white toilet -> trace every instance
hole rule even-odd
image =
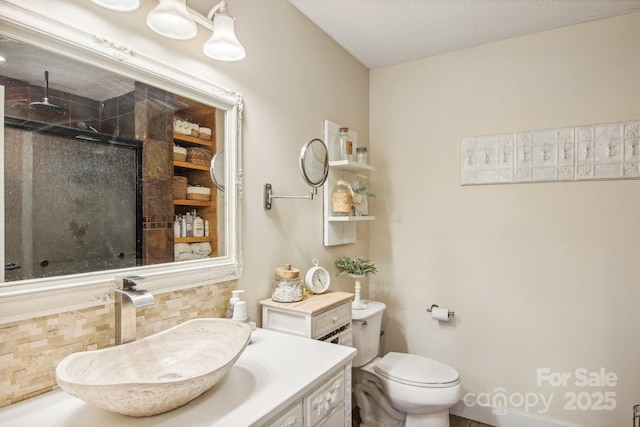
[[[353,363],[354,391],[361,421],[361,427],[449,427],[449,409],[461,399],[462,388],[458,372],[453,368],[445,364],[422,356],[391,352],[382,357],[378,356],[382,315],[386,305],[380,302],[362,300],[368,308],[360,310],[352,310],[353,345],[358,351]]]

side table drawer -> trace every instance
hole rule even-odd
[[[310,332],[311,326],[311,316],[306,313],[263,306],[262,315],[263,328],[287,333],[304,337],[311,338]]]
[[[313,317],[311,338],[316,339],[344,324],[351,322],[351,303],[348,302]]]

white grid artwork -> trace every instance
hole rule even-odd
[[[522,132],[486,136],[464,137],[461,141],[461,185],[594,180],[609,179],[640,179],[640,121]]]

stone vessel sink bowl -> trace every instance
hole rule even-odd
[[[92,406],[135,417],[149,416],[169,411],[185,404],[208,390],[224,377],[244,350],[250,339],[251,329],[247,324],[227,319],[208,318],[191,320],[161,332],[130,343],[105,349],[75,353],[68,356],[59,363],[56,369],[57,382],[63,390],[83,400]]]

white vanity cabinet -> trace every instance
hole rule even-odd
[[[351,303],[354,297],[352,293],[329,291],[323,294],[309,295],[305,294],[301,301],[292,303],[281,303],[268,299],[260,301],[262,308],[262,328],[314,339],[352,346],[351,333]]]
[[[338,374],[320,387],[308,397],[304,401],[306,425],[310,427],[322,425],[329,426],[350,426],[352,421],[344,416],[347,403],[348,401],[350,405],[350,398],[346,401],[345,383],[350,383],[350,379],[351,371]],[[349,408],[349,414],[351,413]]]
[[[90,425],[94,427],[111,427],[116,425],[132,427],[173,427],[177,426],[220,427],[240,426],[245,427],[351,427],[351,377],[352,361],[356,353],[355,348],[328,344],[287,334],[258,328],[252,333],[251,340],[233,367],[221,381],[201,396],[177,409],[151,417],[129,417],[93,407],[59,389],[44,394],[0,409],[0,424],[5,427],[41,426],[54,427],[73,427]]]
[[[291,407],[285,410],[282,414],[277,416],[275,421],[269,423],[268,425],[271,427],[304,427],[304,415],[303,402],[304,401],[300,400]]]
[[[274,421],[266,423],[270,427],[351,427],[351,400],[346,391],[346,384],[351,384],[351,365],[308,393],[301,399],[278,415]]]

